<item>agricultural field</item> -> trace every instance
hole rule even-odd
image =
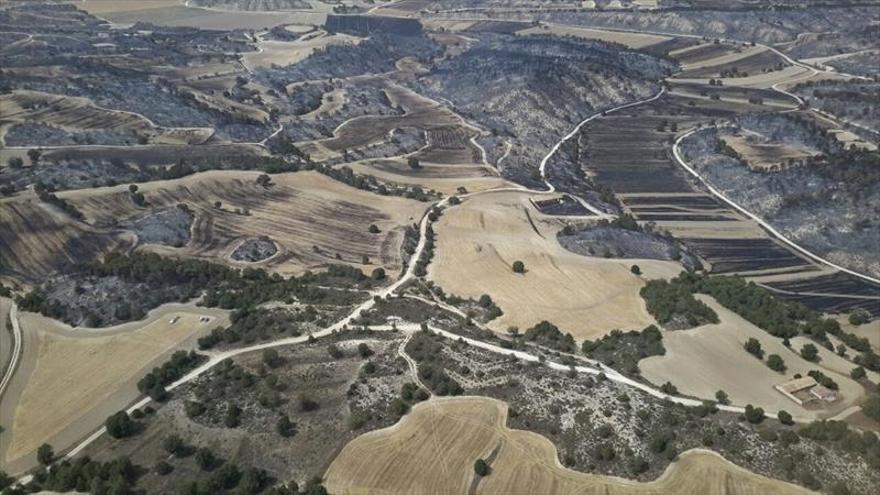
[[[785,410],[800,418],[824,418],[831,417],[860,401],[864,393],[861,386],[847,376],[854,366],[850,361],[842,366],[825,357],[817,364],[805,361],[796,352],[810,340],[801,338],[791,339],[791,348],[783,345],[781,340],[772,336],[706,296],[698,296],[719,315],[721,322],[687,330],[666,331],[663,338],[666,355],[649,357],[638,363],[642,376],[654,383],[662,384],[670,381],[684,394],[699,397],[711,397],[719,390],[724,390],[734,403],[751,404],[770,410]],[[833,378],[840,387],[840,399],[829,406],[811,405],[807,407],[796,404],[772,387],[790,380],[794,374],[806,375],[812,369],[818,369]],[[784,373],[771,370],[766,364],[744,350],[743,346],[749,338],[758,339],[767,355],[776,354],[783,358],[786,368]]]
[[[36,448],[44,442],[67,445],[88,434],[101,424],[108,415],[125,406],[139,396],[134,385],[146,370],[165,361],[173,351],[194,346],[196,338],[213,326],[225,324],[228,320],[225,311],[171,303],[152,311],[144,320],[98,330],[73,329],[56,321],[29,312],[20,316],[20,323],[27,338],[20,367],[1,405],[7,430],[1,439],[5,466],[31,465]],[[115,357],[111,362],[106,359],[107,354]]]
[[[194,1],[192,6],[187,6],[183,0],[152,0],[134,3],[124,0],[83,0],[82,8],[90,13],[117,24],[132,24],[141,22],[173,27],[193,27],[201,29],[222,31],[240,29],[259,30],[290,23],[321,24],[327,15],[321,12],[295,12],[231,11],[217,10],[197,7]]]
[[[192,240],[182,248],[148,245],[147,249],[158,253],[235,263],[229,256],[244,239],[265,237],[277,244],[279,253],[260,264],[270,271],[289,275],[337,262],[348,263],[370,269],[381,265],[392,277],[401,269],[400,250],[404,228],[418,221],[425,207],[415,201],[363,192],[312,171],[274,176],[270,185],[265,188],[257,183],[258,172],[204,172],[181,180],[149,182],[138,190],[145,196],[148,207],[140,207],[132,201],[127,187],[66,192],[63,197],[80,209],[89,223],[108,227],[119,221],[143,217],[151,213],[184,204],[193,211]],[[369,225],[376,225],[380,232],[375,234],[368,231]]]
[[[501,401],[472,397],[433,400],[419,405],[399,423],[391,428],[368,433],[347,444],[327,472],[327,487],[335,493],[346,494],[389,493],[510,493],[524,491],[531,493],[590,494],[700,494],[712,492],[723,486],[727,493],[747,494],[754,493],[807,494],[805,489],[756,475],[730,463],[716,454],[697,450],[685,452],[658,480],[644,483],[581,473],[567,469],[559,463],[556,448],[545,437],[529,432],[511,429],[507,426],[508,406]],[[490,459],[491,473],[483,477],[475,476],[471,463],[478,458]],[[393,467],[394,477],[388,474]]]
[[[514,193],[496,193],[472,197],[442,216],[436,227],[438,238],[436,260],[432,264],[429,278],[448,292],[477,298],[484,293],[489,293],[505,314],[490,323],[491,328],[503,334],[511,325],[524,330],[545,319],[570,333],[578,340],[598,337],[614,329],[641,329],[653,322],[638,294],[644,281],[630,272],[628,262],[636,262],[647,269],[654,267],[655,276],[673,276],[681,269],[678,263],[648,260],[619,260],[583,257],[566,250],[556,241],[556,233],[564,226],[561,222],[538,212],[525,195]],[[511,267],[515,261],[523,261],[526,271],[522,274],[514,273]]]
[[[238,495],[603,493],[869,495],[880,485],[880,259],[877,255],[880,197],[875,69],[879,18],[874,4],[840,0],[594,0],[23,0],[0,2],[0,495],[39,493]]]

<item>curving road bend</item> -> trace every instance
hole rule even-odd
[[[449,196],[435,203],[426,209],[419,226],[420,236],[418,244],[406,270],[399,279],[387,287],[371,292],[370,298],[358,306],[345,317],[328,327],[308,335],[293,337],[225,351],[208,353],[209,360],[165,388],[170,391],[194,380],[224,360],[243,354],[270,348],[307,342],[311,338],[319,338],[348,327],[355,318],[375,305],[375,297],[384,298],[392,295],[407,282],[416,278],[415,273],[416,262],[425,250],[427,230],[431,223],[428,213],[435,207],[445,207],[449,205]],[[546,194],[554,192],[556,188],[546,177],[546,164],[564,143],[576,135],[585,124],[604,115],[657,100],[666,92],[664,87],[659,92],[648,98],[624,104],[593,114],[583,120],[557,142],[543,158],[539,167],[542,180],[548,188],[544,190],[534,190],[522,187],[504,187],[460,195],[461,198],[483,194],[502,192],[520,192],[530,194]],[[604,374],[608,379],[626,386],[638,389],[656,398],[692,407],[702,405],[703,401],[696,399],[669,395],[652,386],[630,379],[612,368],[598,363],[594,366],[570,366],[550,361],[544,361],[545,365],[553,369],[592,375]],[[514,351],[486,342],[458,335],[439,328],[430,327],[431,331],[446,338],[465,341],[469,344],[489,351],[513,356],[524,361],[541,362],[538,356],[522,351]],[[65,457],[72,459],[105,433],[106,429],[101,427],[68,451]],[[125,409],[130,413],[150,403],[150,397],[145,397]],[[744,407],[718,404],[718,409],[734,413],[744,413]],[[420,326],[413,324],[398,325],[397,329],[410,333],[420,330]],[[596,209],[580,198],[574,197],[601,218],[609,216]],[[673,149],[675,156],[679,159],[678,145],[683,138],[693,133],[695,129],[677,139]],[[390,326],[372,327],[377,330],[391,330]],[[776,417],[777,411],[766,411],[767,416]],[[795,421],[806,422],[812,419],[795,417]],[[415,364],[410,357],[407,361],[411,368]],[[18,481],[25,482],[31,477],[25,476]],[[685,168],[691,170],[687,165],[680,161]],[[403,352],[404,359],[409,357]]]
[[[9,314],[9,318],[12,326],[13,346],[12,353],[9,361],[9,365],[5,368],[3,377],[0,380],[0,397],[1,399],[8,386],[10,381],[16,370],[21,353],[22,345],[22,333],[18,319],[18,309],[16,303],[12,302]],[[0,322],[0,324],[5,324],[5,322]]]

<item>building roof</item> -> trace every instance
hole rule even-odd
[[[781,391],[791,394],[817,385],[817,383],[813,377],[808,376],[796,379],[777,385],[776,388]]]
[[[821,385],[817,385],[811,389],[810,393],[816,397],[822,400],[832,401],[836,399],[837,396],[835,392]]]

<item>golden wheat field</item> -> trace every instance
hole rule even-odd
[[[4,396],[1,410],[12,417],[3,423],[9,430],[5,435],[5,462],[11,462],[33,453],[41,443],[50,442],[57,448],[63,448],[97,428],[107,416],[126,406],[140,394],[134,385],[147,369],[166,360],[174,350],[193,346],[195,337],[216,326],[228,324],[227,311],[197,307],[187,304],[166,304],[154,310],[143,320],[101,329],[73,329],[58,321],[33,313],[22,313],[19,318],[23,333],[27,336],[21,367],[9,394]]]
[[[579,340],[596,338],[614,329],[641,329],[653,323],[639,294],[644,281],[630,272],[630,266],[635,262],[657,277],[674,277],[681,269],[677,263],[648,260],[618,260],[581,256],[566,250],[556,241],[556,233],[564,227],[560,220],[543,215],[532,206],[527,194],[507,191],[471,197],[459,206],[449,209],[434,226],[438,236],[435,259],[428,276],[450,294],[476,298],[489,293],[505,314],[492,321],[489,326],[500,333],[512,325],[524,330],[543,320],[550,321]],[[524,274],[513,273],[512,265],[515,261],[522,261],[527,269]]]
[[[543,435],[506,428],[507,404],[496,400],[480,397],[457,397],[431,400],[418,405],[394,426],[362,435],[345,446],[326,472],[326,486],[331,493],[343,495],[445,494],[459,493],[523,495],[527,494],[586,495],[590,494],[701,495],[708,493],[723,493],[727,495],[790,495],[812,493],[793,485],[754,474],[731,463],[714,453],[694,450],[685,453],[656,480],[643,483],[613,477],[580,473],[565,468],[559,463],[555,447]],[[474,481],[473,463],[479,458],[486,458],[493,454],[490,475]]]

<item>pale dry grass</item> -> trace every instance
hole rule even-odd
[[[54,320],[32,313],[20,314],[22,332],[38,335],[38,349],[28,349],[36,355],[36,363],[18,400],[10,433],[11,439],[6,455],[7,461],[14,460],[32,452],[41,444],[84,418],[89,427],[81,435],[99,426],[107,414],[94,414],[94,409],[114,399],[118,410],[139,395],[134,384],[157,359],[164,357],[200,332],[228,322],[224,311],[171,305],[152,312],[146,320],[100,330],[72,329]],[[211,321],[199,322],[201,315],[211,315]],[[176,324],[170,324],[170,319],[180,317]]]
[[[685,453],[655,481],[641,483],[619,478],[575,472],[560,465],[555,447],[546,437],[530,432],[506,428],[507,404],[496,400],[480,397],[461,397],[448,399],[435,399],[418,405],[395,426],[362,435],[346,445],[327,471],[325,484],[330,492],[342,495],[393,494],[538,494],[542,493],[623,495],[628,494],[701,495],[709,493],[724,493],[729,495],[806,494],[811,492],[790,484],[754,474],[731,463],[714,453],[694,450]],[[491,474],[479,481],[474,492],[469,492],[474,476],[473,464],[477,458],[485,458],[497,448],[497,455],[491,463]]]
[[[83,0],[76,3],[77,7],[90,13],[95,15],[99,15],[107,13],[129,12],[134,11],[173,7],[179,6],[183,4],[183,0],[139,0],[135,1],[129,0]]]
[[[419,171],[412,171],[407,164],[400,160],[388,160],[368,160],[351,164],[351,168],[357,173],[371,175],[383,181],[412,186],[419,186],[426,190],[434,190],[447,195],[457,194],[460,187],[464,187],[467,192],[474,192],[503,187],[515,186],[501,177],[489,167],[470,165],[444,165],[424,163]]]
[[[832,415],[855,403],[863,394],[862,387],[848,377],[834,371],[843,371],[847,374],[852,367],[842,370],[837,362],[832,370],[824,366],[825,362],[819,364],[809,363],[796,354],[801,344],[797,338],[791,339],[792,348],[788,349],[777,339],[716,302],[712,297],[697,295],[719,315],[720,323],[701,326],[695,329],[664,332],[665,355],[646,358],[638,363],[643,376],[656,385],[671,381],[681,393],[707,399],[713,399],[717,390],[724,390],[735,405],[751,404],[770,410],[786,410],[799,417],[807,418]],[[839,383],[842,399],[826,409],[807,409],[798,405],[775,390],[773,386],[789,380],[797,373],[806,376],[811,369],[819,369]],[[764,363],[744,350],[743,345],[751,337],[759,340],[765,352]],[[775,372],[766,366],[766,357],[770,354],[779,354],[788,366],[785,373]]]
[[[315,51],[333,45],[356,44],[364,39],[346,34],[336,34],[330,35],[322,31],[321,33],[304,40],[286,41],[265,40],[257,44],[261,51],[255,52],[249,52],[242,55],[242,63],[251,70],[262,68],[268,68],[274,65],[285,66],[299,62],[311,55]]]
[[[522,36],[539,35],[571,36],[576,38],[618,43],[631,48],[637,49],[647,47],[671,39],[671,37],[659,35],[612,31],[577,27],[548,23],[533,27],[517,31],[516,35]]]
[[[644,281],[630,272],[630,265],[637,264],[652,271],[673,275],[682,270],[677,263],[649,260],[614,260],[581,256],[561,248],[555,235],[563,226],[562,221],[544,216],[530,204],[528,194],[512,192],[486,194],[468,199],[461,205],[447,211],[434,227],[438,237],[435,259],[431,266],[430,277],[447,292],[466,297],[477,297],[488,293],[505,313],[491,322],[490,327],[503,333],[511,325],[524,330],[543,320],[550,321],[579,340],[596,338],[614,329],[641,329],[653,323],[639,294]],[[525,274],[515,274],[510,267],[516,260],[523,261],[527,270]]]
[[[779,165],[784,165],[787,160],[804,160],[817,154],[785,143],[770,143],[750,142],[746,136],[740,135],[721,136],[722,140],[742,157],[750,168],[754,170],[766,170]]]

